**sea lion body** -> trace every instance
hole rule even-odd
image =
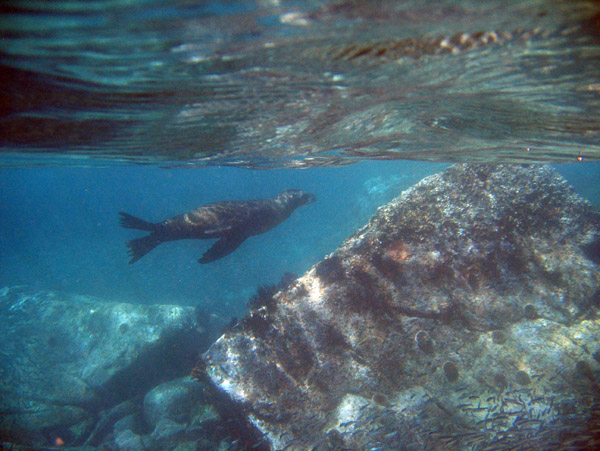
[[[129,263],[134,263],[155,247],[163,242],[184,239],[219,239],[199,260],[199,263],[207,263],[223,257],[234,251],[248,237],[266,232],[286,220],[298,207],[312,202],[316,199],[314,195],[298,190],[286,190],[274,198],[268,199],[237,201],[226,201],[208,204],[156,224],[145,221],[120,211],[120,223],[122,227],[150,231],[150,235],[127,242],[131,259]]]

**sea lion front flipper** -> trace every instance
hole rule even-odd
[[[221,258],[229,254],[239,247],[246,238],[246,236],[240,235],[225,235],[213,244],[203,255],[198,261],[201,264],[208,263]]]

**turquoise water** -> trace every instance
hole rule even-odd
[[[372,162],[343,167],[305,170],[255,171],[234,168],[174,169],[129,166],[98,168],[53,167],[7,168],[0,170],[0,227],[3,231],[0,240],[0,286],[26,285],[38,290],[46,289],[91,295],[106,299],[139,303],[171,303],[189,305],[205,304],[217,311],[243,310],[246,301],[259,285],[277,283],[287,271],[300,275],[337,247],[347,237],[366,222],[378,206],[388,201],[429,173],[446,166],[411,162]],[[196,262],[214,240],[181,241],[162,244],[134,265],[129,265],[125,242],[145,233],[119,228],[117,211],[126,211],[155,223],[210,202],[271,197],[288,188],[300,188],[317,195],[317,202],[300,208],[286,222],[269,232],[249,239],[232,255],[202,266]]]
[[[260,285],[277,283],[286,272],[300,275],[339,246],[342,241],[367,222],[378,206],[383,205],[428,174],[442,170],[445,164],[398,162],[368,162],[337,168],[316,168],[308,170],[274,170],[260,171],[231,168],[165,169],[149,166],[113,166],[90,168],[54,167],[2,168],[0,175],[0,286],[24,285],[34,290],[53,290],[133,303],[169,303],[194,306],[203,305],[228,317],[243,312],[247,300]],[[145,233],[119,228],[117,212],[125,211],[155,223],[210,202],[271,197],[288,188],[300,188],[317,195],[317,202],[300,208],[283,224],[265,234],[250,238],[233,254],[209,264],[201,265],[196,262],[214,240],[177,241],[160,245],[134,265],[129,265],[125,242]],[[556,166],[583,195],[600,207],[600,163],[584,163]]]
[[[238,310],[259,284],[276,283],[285,272],[300,274],[333,250],[372,215],[377,208],[426,175],[445,167],[424,161],[584,161],[562,168],[583,194],[597,202],[598,165],[589,163],[600,156],[600,99],[598,6],[592,2],[428,2],[386,2],[266,1],[156,1],[40,2],[6,1],[1,8],[0,107],[0,198],[0,285],[69,291],[116,300],[146,303],[206,304],[217,310]],[[210,202],[273,196],[286,188],[300,188],[317,194],[318,202],[302,208],[275,230],[247,241],[237,252],[222,260],[201,267],[196,261],[208,246],[207,242],[175,242],[161,245],[135,265],[128,265],[124,242],[143,234],[118,228],[117,211],[125,211],[155,222]],[[225,167],[307,167],[311,170],[249,170]],[[387,160],[351,164],[366,159]]]

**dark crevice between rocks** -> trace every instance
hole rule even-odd
[[[150,389],[161,383],[188,375],[196,363],[198,356],[198,350],[208,346],[204,335],[195,328],[190,328],[164,334],[155,344],[147,346],[130,366],[115,374],[104,386],[99,389],[94,401],[83,407],[92,412],[100,412],[95,423],[95,427],[86,440],[86,444],[93,446],[98,446],[109,431],[114,421],[105,421],[107,415],[111,416],[110,408],[123,404],[125,400],[141,405],[141,399]],[[102,430],[102,424],[106,424],[106,430]]]
[[[83,444],[89,446],[99,446],[107,435],[112,432],[114,424],[120,419],[128,415],[141,411],[144,397],[140,394],[109,409],[104,410],[97,416],[96,421],[90,424],[90,430],[83,436],[88,436]],[[140,429],[135,433],[150,433],[152,430]],[[66,437],[62,435],[58,435],[67,442]],[[52,433],[56,434],[60,431],[55,431]]]
[[[187,375],[195,365],[199,349],[202,349],[203,336],[195,327],[166,334],[153,345],[142,351],[137,359],[131,366],[116,374],[108,381],[102,394],[100,407],[109,407],[124,399],[129,399],[145,393],[151,388],[163,382]]]

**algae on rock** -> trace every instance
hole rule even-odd
[[[599,288],[600,215],[549,166],[461,164],[423,180],[377,212],[369,222],[291,286],[276,295],[274,308],[255,310],[214,344],[204,356],[207,374],[239,406],[275,449],[298,450],[319,446],[354,449],[438,449],[443,446],[459,449],[485,444],[492,450],[514,445],[542,448],[568,446],[573,439],[592,446],[600,429],[597,379],[600,350]]]

